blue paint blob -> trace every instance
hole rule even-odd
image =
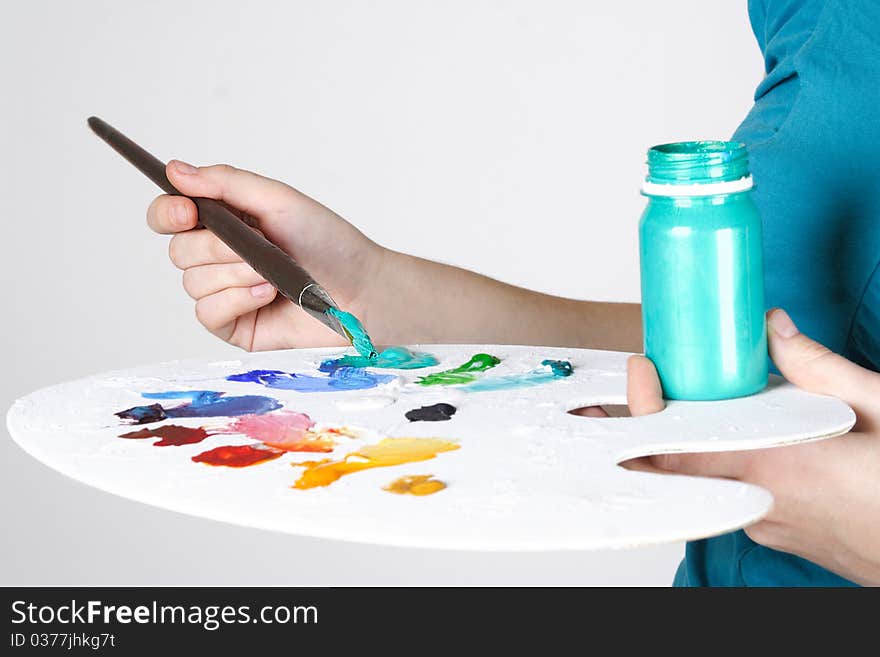
[[[570,362],[546,359],[540,364],[544,367],[522,374],[493,377],[486,377],[475,382],[458,388],[468,392],[510,390],[536,386],[552,382],[556,380],[570,376],[573,372],[573,368]]]
[[[327,361],[321,366],[321,370],[329,376],[319,376],[297,373],[290,373],[277,370],[255,370],[226,377],[230,381],[248,382],[257,383],[270,388],[296,391],[301,392],[328,392],[370,389],[391,381],[397,378],[392,375],[374,374],[361,368],[342,366],[324,365],[334,361]]]
[[[259,395],[227,396],[222,392],[197,390],[195,391],[174,391],[147,393],[142,393],[142,397],[149,399],[170,400],[184,400],[188,402],[179,406],[167,408],[158,403],[154,404],[134,407],[115,413],[120,419],[130,420],[135,424],[143,424],[160,421],[169,418],[204,417],[229,417],[254,414],[263,414],[281,408],[282,404],[273,398]]]
[[[339,358],[325,361],[319,366],[320,371],[330,372],[341,367],[355,367],[359,368],[370,367],[390,369],[417,369],[436,365],[438,361],[433,355],[422,352],[414,352],[402,346],[393,346],[387,348],[373,358],[369,358],[362,356],[346,355]]]
[[[272,370],[256,369],[243,373],[230,375],[224,378],[229,381],[259,383],[266,385],[263,379],[271,379],[274,377],[288,374],[279,370]]]

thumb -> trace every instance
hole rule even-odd
[[[659,412],[666,408],[662,396],[662,387],[655,367],[651,360],[641,355],[632,355],[627,362],[627,400],[632,417],[651,414]]]
[[[774,309],[768,312],[768,345],[771,357],[781,372],[790,382],[807,391],[837,397],[849,404],[861,419],[878,416],[878,410],[874,408],[880,399],[880,375],[855,364],[801,333],[786,312],[780,309]]]
[[[179,191],[188,196],[209,198],[220,200],[241,211],[261,217],[272,213],[298,199],[306,197],[284,183],[244,170],[223,164],[201,167],[196,167],[178,160],[170,160],[166,167],[166,174],[170,181]]]

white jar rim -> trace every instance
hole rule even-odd
[[[663,184],[644,181],[641,190],[642,194],[649,196],[676,197],[687,197],[710,196],[747,191],[753,188],[753,180],[751,175],[736,180],[699,184]]]

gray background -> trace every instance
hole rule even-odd
[[[394,248],[468,267],[517,284],[580,298],[636,301],[639,297],[636,228],[643,201],[637,194],[646,146],[668,140],[727,137],[747,111],[763,67],[748,26],[745,2],[666,1],[420,2],[411,0],[292,2],[30,2],[6,6],[0,34],[3,229],[0,408],[35,388],[101,371],[187,356],[223,357],[233,351],[199,328],[177,272],[166,259],[166,239],[147,232],[143,213],[156,190],[87,131],[85,117],[97,113],[164,158],[178,157],[202,164],[227,161],[289,182],[338,211],[378,241]],[[385,548],[280,535],[191,518],[116,498],[67,479],[29,458],[12,441],[0,428],[0,507],[4,527],[0,550],[0,584],[668,584],[683,549],[680,544],[617,552],[542,554],[480,554]]]

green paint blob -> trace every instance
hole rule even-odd
[[[357,317],[350,313],[332,307],[327,309],[326,313],[338,319],[349,338],[353,347],[356,349],[361,356],[367,359],[373,359],[377,357],[377,352],[370,338],[362,324]]]
[[[323,363],[321,368],[330,367],[353,367],[362,368],[369,367],[393,369],[415,369],[433,366],[439,362],[433,355],[422,352],[415,352],[401,346],[393,346],[387,348],[373,358],[363,356],[347,355]]]
[[[467,362],[455,368],[427,375],[418,379],[416,383],[427,386],[432,385],[454,385],[470,383],[477,379],[471,372],[481,372],[493,368],[502,361],[495,356],[483,353],[475,355]]]

